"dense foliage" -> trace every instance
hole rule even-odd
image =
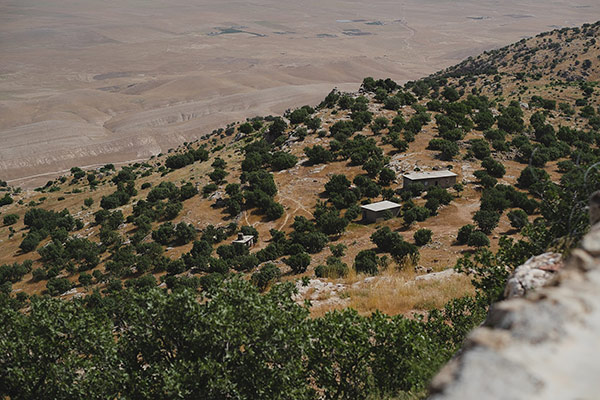
[[[198,301],[194,292],[184,288],[171,292],[155,288],[135,291],[127,290],[103,297],[97,294],[73,301],[32,298],[30,312],[22,313],[5,304],[0,307],[0,371],[0,394],[12,398],[195,398],[205,399],[240,398],[316,398],[321,395],[330,399],[365,398],[377,391],[384,393],[419,390],[456,349],[465,332],[481,319],[470,299],[457,301],[423,319],[407,319],[401,316],[389,317],[379,313],[364,318],[351,310],[333,312],[315,320],[309,318],[307,308],[292,301],[292,285],[278,285],[262,295],[250,283],[233,278],[205,293],[206,301]]]

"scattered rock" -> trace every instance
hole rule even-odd
[[[563,265],[560,254],[554,253],[545,253],[531,258],[522,265],[516,268],[512,275],[508,278],[504,294],[505,298],[518,297],[523,297],[530,291],[542,287],[553,278],[555,274]]]
[[[582,248],[591,255],[595,257],[600,256],[600,229],[596,229],[591,231],[588,235],[585,236],[582,242]]]
[[[420,273],[430,273],[434,270],[430,267],[426,267],[421,265],[419,265],[414,268],[415,272]]]
[[[326,282],[319,279],[310,279],[308,285],[304,285],[301,280],[296,283],[296,287],[298,291],[294,298],[295,302],[302,303],[306,300],[310,300],[313,306],[336,305],[345,305],[349,302],[349,298],[341,298],[340,295],[347,289],[347,285],[339,283]]]
[[[324,170],[327,166],[327,164],[323,164],[321,165],[316,167],[309,171],[310,174],[315,174],[320,172]]]
[[[208,198],[210,200],[220,201],[221,200],[224,198],[224,192],[220,191],[215,191],[215,192],[211,194]]]
[[[437,280],[446,279],[458,274],[454,269],[446,269],[446,270],[438,272],[428,273],[428,274],[415,277],[414,281],[426,281]]]
[[[78,292],[77,288],[73,288],[61,294],[60,296],[63,297],[70,295],[76,294]]]
[[[443,243],[439,241],[433,241],[431,242],[426,244],[422,247],[433,249],[440,249],[443,245]],[[441,210],[444,207],[440,207]]]

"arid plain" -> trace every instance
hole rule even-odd
[[[318,103],[331,89],[356,90],[365,76],[388,77],[400,82],[422,77],[474,55],[553,28],[577,25],[599,19],[600,3],[593,0],[559,1],[387,0],[357,1],[325,0],[257,0],[253,1],[175,0],[167,2],[152,0],[50,0],[42,2],[29,0],[0,1],[0,178],[24,187],[34,187],[71,167],[140,160],[202,136],[221,126],[257,115],[280,113],[290,107]]]

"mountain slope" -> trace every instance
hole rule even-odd
[[[0,229],[0,263],[33,261],[33,266],[19,279],[12,279],[13,292],[38,293],[45,291],[50,278],[82,296],[93,287],[105,290],[121,281],[136,286],[143,275],[172,284],[182,277],[201,287],[199,277],[238,270],[249,277],[271,260],[285,281],[313,275],[318,266],[330,264],[350,274],[340,281],[342,294],[328,291],[315,298],[315,313],[350,305],[365,313],[378,309],[394,314],[439,307],[449,300],[474,290],[463,275],[414,286],[414,274],[448,269],[466,252],[489,241],[492,249],[497,249],[502,235],[521,239],[521,228],[539,218],[552,218],[544,203],[544,189],[523,181],[518,189],[513,189],[528,165],[546,170],[549,180],[558,184],[562,175],[573,172],[573,164],[589,164],[597,156],[598,94],[595,81],[600,65],[599,23],[582,27],[550,32],[476,57],[432,76],[400,87],[394,81],[366,79],[360,93],[341,94],[334,91],[316,108],[306,107],[288,112],[283,119],[276,117],[256,118],[246,123],[235,123],[166,154],[128,167],[118,173],[110,168],[101,168],[85,173],[73,168],[72,173],[35,191],[11,191],[15,203],[1,207],[1,217],[14,214],[19,221]],[[70,233],[56,232],[57,226],[46,227],[33,250],[25,252],[18,247],[32,230],[24,215],[35,207],[59,212],[65,208],[85,226]],[[461,186],[433,195],[402,192],[401,174],[418,170],[425,171],[441,168],[456,171]],[[366,225],[356,214],[358,204],[385,199],[403,203],[403,217]],[[253,227],[258,235],[257,245],[247,254],[223,256],[229,247],[217,253],[219,245],[231,242],[241,226]],[[370,281],[352,268],[360,252],[376,249],[376,254],[365,256],[377,262],[383,275]],[[432,230],[432,241],[417,249],[412,236],[420,229]],[[477,215],[483,232],[456,239],[460,227],[477,224],[473,219]],[[86,241],[69,245],[90,248],[92,263],[67,244],[69,235]],[[191,261],[195,241],[209,243],[213,251]],[[386,233],[397,246],[374,245],[371,237],[375,232]],[[326,187],[335,175],[344,175],[349,182],[330,190]],[[191,163],[181,160],[198,149],[207,149],[206,155]],[[541,246],[558,243],[566,233],[557,229]],[[295,254],[310,254],[308,269],[296,265]],[[342,256],[332,257],[328,244],[346,246]],[[279,243],[270,236],[272,228],[288,235]],[[269,179],[273,178],[274,193],[264,196]],[[577,220],[565,231],[580,234]],[[501,205],[489,201],[500,194],[506,197]],[[181,189],[160,188],[170,182]],[[168,203],[177,203],[170,212],[165,210]],[[184,182],[190,194],[182,195]],[[251,172],[271,171],[264,176]]]

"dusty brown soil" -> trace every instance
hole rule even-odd
[[[252,3],[178,0],[167,2],[110,1],[105,2],[47,1],[40,4],[22,0],[0,2],[0,178],[25,187],[37,186],[71,166],[90,166],[145,158],[206,134],[226,123],[253,116],[279,113],[292,106],[318,103],[335,85],[344,90],[355,90],[365,76],[390,77],[400,82],[418,78],[470,56],[558,26],[569,26],[594,21],[600,13],[600,4],[593,2],[575,3],[563,0],[550,3],[541,0],[500,2],[463,0],[457,2],[408,0],[401,2],[378,0],[368,2],[264,0]]]

